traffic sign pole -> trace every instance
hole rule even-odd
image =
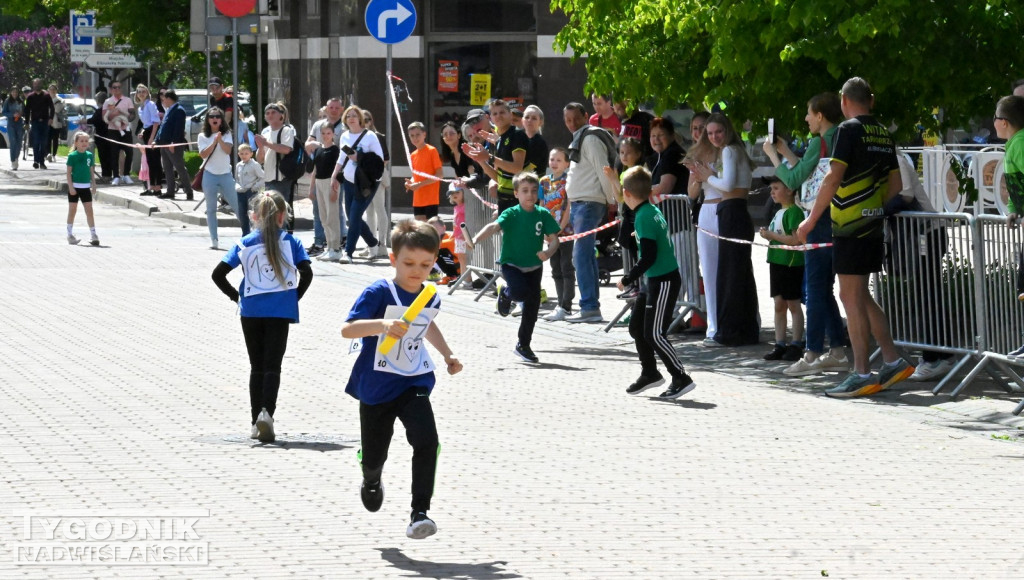
[[[415,28],[417,18],[415,7],[410,0],[369,0],[364,15],[364,23],[371,36],[387,45],[386,64],[386,142],[388,151],[392,152],[393,118],[393,93],[391,85],[392,61],[392,45],[408,38]],[[394,167],[393,157],[388,172],[388,182],[386,186],[386,207],[389,220],[392,214],[391,177],[390,169]]]

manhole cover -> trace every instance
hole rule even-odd
[[[338,434],[306,433],[291,434],[287,433],[278,433],[274,443],[263,444],[245,434],[210,435],[198,437],[193,440],[202,443],[213,444],[242,445],[250,447],[278,447],[288,449],[307,449],[323,451],[338,450],[352,448],[358,444],[361,439],[357,436]]]

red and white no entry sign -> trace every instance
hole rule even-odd
[[[244,16],[252,12],[256,5],[257,0],[214,0],[215,7],[223,14],[228,17],[237,18]]]

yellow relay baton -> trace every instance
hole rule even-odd
[[[437,290],[435,285],[430,283],[426,283],[421,291],[414,301],[406,310],[401,318],[405,323],[410,324],[414,321],[421,311],[434,296]],[[386,355],[394,346],[398,339],[385,334],[378,347],[378,351],[382,354]]]

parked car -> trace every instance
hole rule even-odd
[[[72,133],[88,120],[97,108],[96,102],[92,99],[84,99],[73,94],[61,94],[60,97],[65,101],[64,124],[67,132]],[[8,148],[7,137],[8,131],[6,117],[0,117],[0,148]]]

